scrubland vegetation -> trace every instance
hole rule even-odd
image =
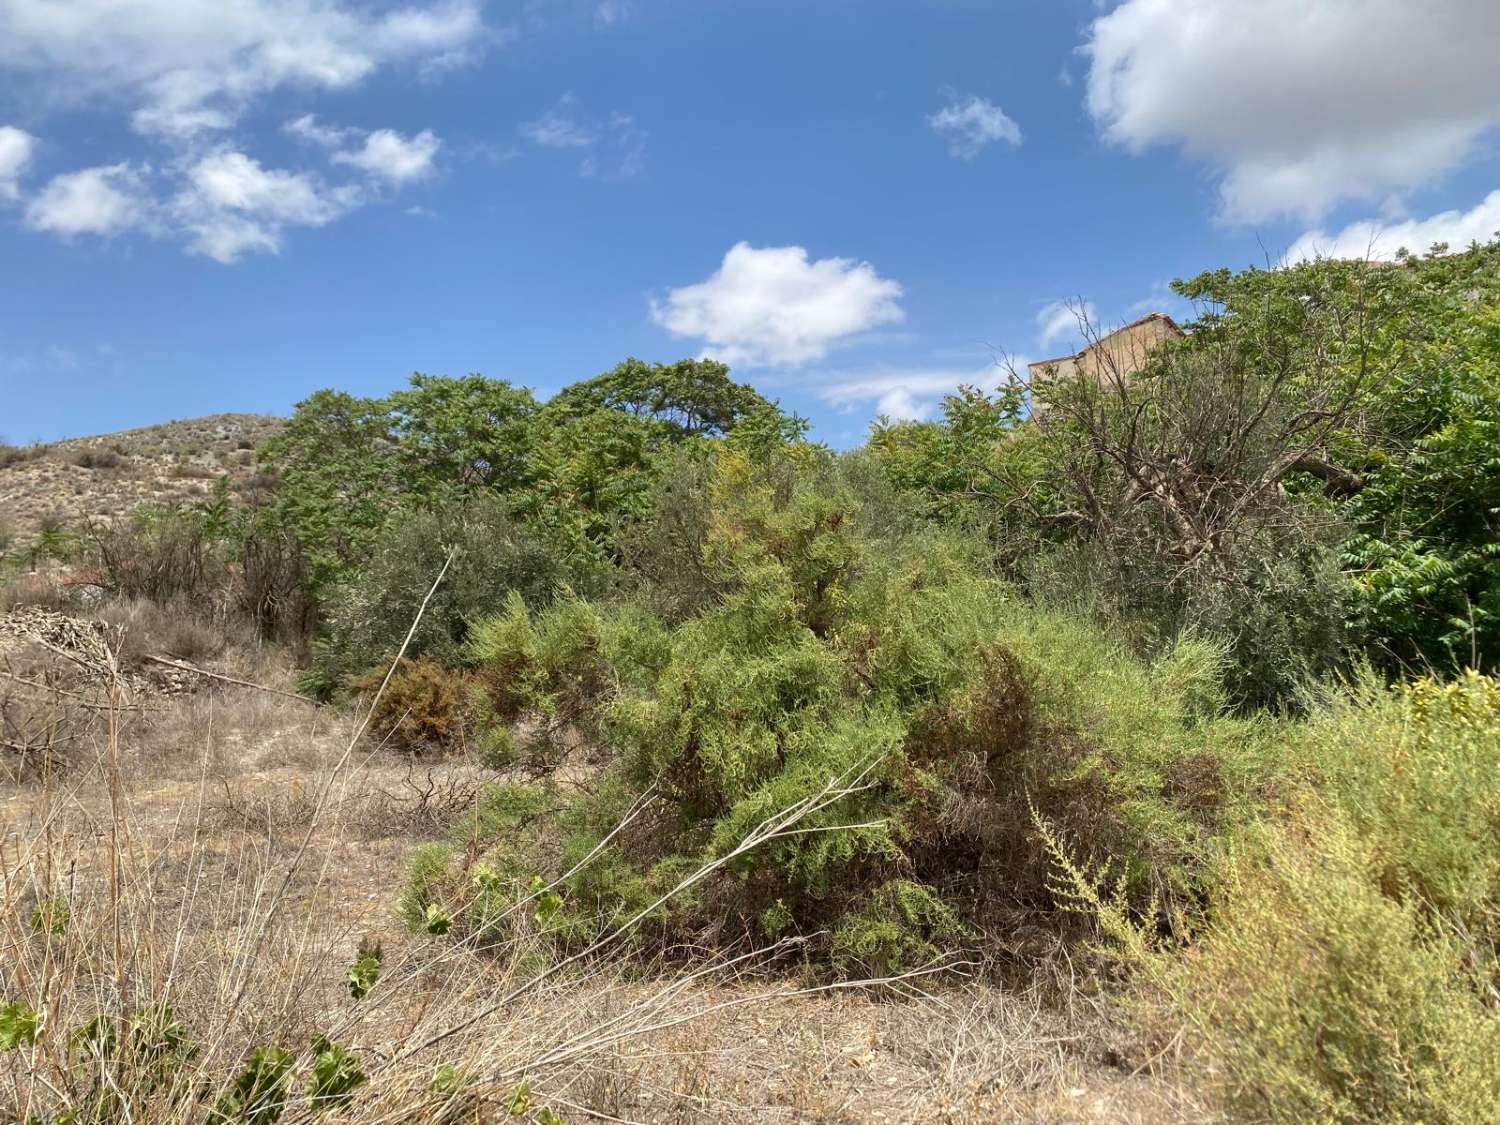
[[[839,454],[713,361],[624,365],[543,401],[504,380],[424,376],[382,400],[319,391],[256,453],[266,488],[52,532],[54,549],[104,591],[94,687],[48,678],[52,706],[88,704],[66,729],[17,701],[0,709],[18,831],[4,843],[0,1038],[13,1116],[45,1122],[386,1120],[1033,1119],[1479,1122],[1500,1120],[1500,462],[1500,243],[1380,265],[1329,261],[1178,282],[1200,318],[1137,371],[956,393],[935,422],[878,422],[863,448]],[[880,1096],[840,1085],[865,1056],[765,1042],[759,1072],[736,1049],[784,1004],[814,1023],[855,992],[874,1050],[883,1035],[921,1078]],[[296,683],[303,697],[196,696],[149,713],[114,671],[141,653],[214,660],[230,636],[250,681]]]

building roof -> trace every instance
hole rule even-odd
[[[1077,352],[1061,356],[1029,362],[1028,369],[1033,369],[1076,359],[1092,349],[1117,335],[1154,320],[1163,322],[1173,331],[1180,335],[1186,335],[1180,326],[1166,313],[1153,311],[1100,337]]]

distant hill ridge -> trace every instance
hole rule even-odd
[[[29,446],[0,446],[0,537],[7,530],[22,544],[47,520],[75,527],[89,520],[121,518],[142,504],[188,503],[210,495],[218,478],[227,478],[230,489],[240,493],[257,485],[255,450],[284,427],[285,419],[269,415],[224,413]]]

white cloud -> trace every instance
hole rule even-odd
[[[357,130],[327,124],[319,121],[316,115],[310,113],[288,121],[283,126],[285,132],[302,140],[324,148],[337,148],[357,134]]]
[[[669,290],[665,300],[651,302],[652,318],[674,335],[704,339],[707,354],[729,363],[784,365],[813,361],[857,333],[904,318],[898,302],[903,290],[897,282],[880,277],[871,264],[838,257],[809,261],[807,251],[799,246],[756,248],[742,241],[727,252],[719,269],[703,282]]]
[[[433,171],[433,162],[441,143],[432,131],[425,130],[409,138],[389,129],[380,129],[367,134],[361,147],[353,151],[337,153],[332,157],[334,161],[356,167],[393,184],[399,184],[425,177]]]
[[[7,0],[0,4],[0,65],[32,79],[49,98],[120,100],[133,109],[132,122],[140,132],[180,139],[231,126],[250,102],[280,87],[340,89],[349,87],[383,65],[410,61],[428,71],[462,63],[496,38],[482,23],[480,0],[447,0],[398,8],[374,7],[342,0],[42,0]]]
[[[1442,242],[1458,250],[1475,241],[1486,242],[1500,235],[1500,190],[1496,190],[1471,209],[1446,211],[1426,218],[1387,223],[1369,220],[1353,223],[1332,235],[1320,230],[1312,230],[1301,236],[1287,253],[1285,261],[1294,262],[1320,257],[1390,259],[1402,248],[1423,254],[1434,244]]]
[[[18,181],[32,161],[35,144],[35,138],[25,131],[13,126],[0,126],[0,202],[13,201],[19,197]]]
[[[397,185],[423,178],[433,172],[434,160],[443,142],[429,129],[409,137],[389,128],[367,131],[324,123],[311,113],[284,123],[284,132],[324,149],[335,150],[330,157],[333,162],[358,168],[378,178]]]
[[[1061,340],[1075,340],[1082,336],[1079,319],[1081,313],[1086,322],[1092,324],[1097,321],[1097,312],[1093,303],[1085,302],[1080,306],[1077,302],[1053,301],[1043,307],[1035,317],[1038,328],[1038,346],[1044,349]]]
[[[1483,134],[1500,124],[1500,81],[1496,80],[1495,45],[1500,42],[1500,5],[1491,0],[1216,0],[1126,0],[1093,22],[1084,51],[1089,59],[1087,106],[1105,137],[1136,153],[1158,145],[1176,146],[1217,170],[1221,216],[1232,221],[1255,222],[1290,213],[1311,223],[1343,199],[1376,199],[1417,188],[1452,169],[1474,152]]]
[[[228,264],[249,253],[279,253],[288,227],[321,227],[382,196],[369,182],[328,183],[314,171],[268,168],[244,152],[218,148],[155,168],[124,163],[85,169],[55,177],[28,206],[25,220],[31,228],[65,235],[86,234],[112,235],[134,228],[154,236],[180,239],[189,251]],[[428,131],[408,139],[387,129],[365,134],[362,146],[332,155],[334,160],[354,165],[379,180],[398,186],[428,173],[440,142]],[[305,117],[287,126],[291,132],[341,142],[359,131],[328,129]]]
[[[32,228],[68,237],[81,234],[113,235],[149,222],[150,208],[141,171],[127,162],[112,165],[92,167],[54,177],[28,205],[25,215],[26,224]]]
[[[947,141],[950,154],[959,159],[972,160],[991,144],[1004,142],[1016,147],[1023,141],[1020,127],[997,104],[976,95],[965,97],[954,97],[948,105],[928,118],[928,125]]]
[[[577,98],[571,94],[564,94],[552,108],[540,118],[522,125],[520,129],[523,136],[539,146],[551,148],[585,148],[597,143],[598,131],[579,117]]]
[[[574,95],[565,93],[543,116],[520,127],[521,135],[540,147],[564,150],[576,150],[582,154],[579,169],[581,176],[610,179],[624,179],[635,175],[643,169],[647,134],[631,115],[617,112],[604,119],[595,119],[584,113]]]
[[[873,407],[872,414],[884,415],[894,421],[923,421],[935,416],[943,396],[953,393],[960,385],[976,386],[991,392],[1006,381],[1007,373],[993,365],[979,370],[933,370],[923,369],[834,376],[832,381],[817,392],[819,397],[833,407],[845,410]]]
[[[364,201],[358,189],[348,186],[328,187],[307,173],[262,168],[257,161],[241,152],[222,151],[200,159],[188,171],[186,186],[173,198],[169,211],[188,241],[189,250],[228,264],[247,252],[280,252],[283,230],[288,226],[321,226],[338,219]]]

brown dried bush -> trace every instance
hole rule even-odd
[[[471,674],[447,669],[430,658],[420,657],[415,659],[403,658],[378,699],[370,723],[370,733],[384,744],[408,753],[419,753],[437,750],[464,750],[469,743],[474,723],[472,700],[476,684]],[[382,669],[356,684],[358,691],[374,692],[385,677]]]

